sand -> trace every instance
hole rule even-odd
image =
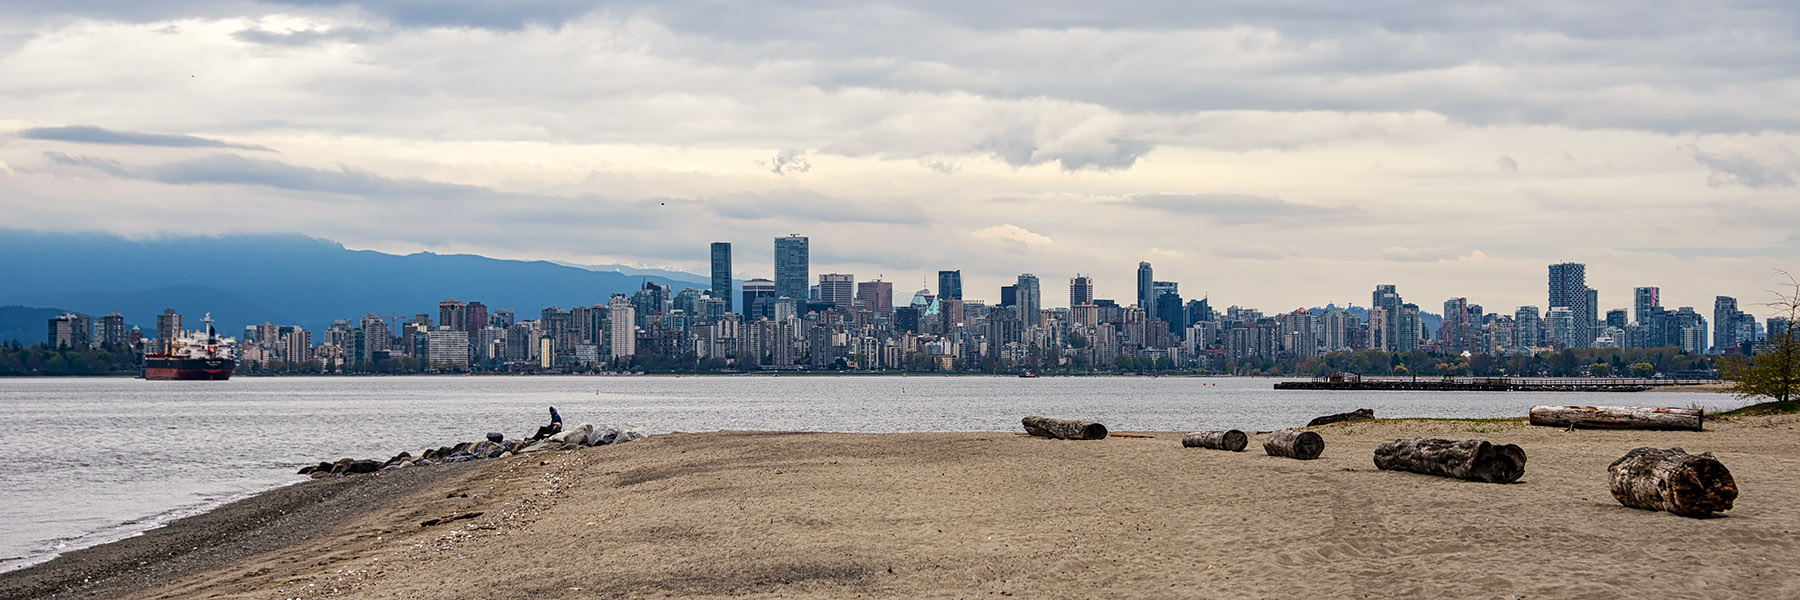
[[[304,483],[271,493],[305,499],[286,514],[229,506],[211,516],[220,534],[209,551],[188,553],[185,565],[107,563],[108,546],[0,577],[0,595],[18,596],[20,580],[90,569],[100,578],[70,587],[57,597],[219,598],[776,597],[1150,597],[1759,598],[1800,597],[1800,513],[1791,504],[1800,488],[1800,417],[1785,415],[1709,423],[1706,432],[1578,431],[1528,427],[1521,421],[1371,421],[1318,427],[1328,444],[1321,460],[1301,461],[1263,456],[1258,435],[1244,454],[1181,448],[1179,432],[1085,442],[1045,440],[1013,433],[807,434],[732,432],[663,435],[622,445]],[[1607,493],[1606,465],[1629,449],[1645,445],[1712,452],[1731,469],[1742,491],[1735,509],[1715,519],[1693,519],[1621,507]],[[1518,443],[1530,457],[1524,477],[1517,484],[1495,485],[1376,470],[1370,457],[1379,442],[1419,435]],[[482,516],[424,528],[426,518],[476,511]],[[319,499],[311,488],[346,490]]]

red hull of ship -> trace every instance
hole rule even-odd
[[[234,361],[227,359],[182,359],[146,357],[143,377],[148,380],[229,380],[234,368]]]

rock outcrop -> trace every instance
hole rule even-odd
[[[301,468],[297,473],[315,478],[365,473],[391,469],[429,466],[441,463],[456,463],[477,460],[500,459],[526,453],[569,450],[585,447],[615,444],[643,438],[645,434],[637,427],[626,425],[617,426],[582,423],[541,440],[530,442],[518,440],[506,440],[502,433],[488,433],[483,440],[474,442],[461,442],[454,445],[425,450],[416,456],[409,452],[402,452],[384,461],[346,458]]]

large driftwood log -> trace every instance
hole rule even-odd
[[[1105,426],[1098,423],[1074,420],[1048,418],[1039,416],[1029,416],[1022,419],[1022,423],[1027,432],[1032,435],[1058,439],[1077,440],[1094,440],[1107,438],[1107,430]]]
[[[1685,430],[1698,431],[1702,430],[1703,410],[1698,408],[1657,408],[1618,406],[1533,406],[1529,411],[1531,425],[1558,427],[1664,430]]]
[[[1274,431],[1268,434],[1263,443],[1265,451],[1268,455],[1286,457],[1304,460],[1316,459],[1321,455],[1324,448],[1324,441],[1318,433],[1299,429],[1284,429]]]
[[[1309,427],[1341,422],[1360,420],[1367,420],[1375,418],[1373,409],[1365,408],[1360,408],[1354,411],[1318,417],[1309,422],[1307,425]]]
[[[1220,431],[1198,431],[1185,434],[1181,442],[1184,447],[1193,447],[1241,452],[1247,447],[1248,437],[1244,432],[1235,429]]]
[[[1623,505],[1635,508],[1666,511],[1682,516],[1701,517],[1731,508],[1738,492],[1735,482],[1728,470],[1708,452],[1692,456],[1678,447],[1663,449],[1641,447],[1632,450],[1609,466],[1611,494]]]
[[[1515,481],[1523,474],[1526,461],[1525,453],[1518,445],[1495,445],[1483,440],[1453,440],[1425,438],[1399,439],[1378,445],[1374,454],[1374,463],[1381,470],[1399,470],[1476,481],[1495,483],[1509,483]]]

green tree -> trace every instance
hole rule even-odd
[[[1787,319],[1777,330],[1769,331],[1764,341],[1753,348],[1753,354],[1747,357],[1729,356],[1719,360],[1720,377],[1730,382],[1725,391],[1741,398],[1767,397],[1776,402],[1787,403],[1800,396],[1800,340],[1796,339],[1795,321],[1800,319],[1800,283],[1787,271],[1778,271],[1787,281],[1788,292],[1770,291],[1777,299],[1767,304]]]

